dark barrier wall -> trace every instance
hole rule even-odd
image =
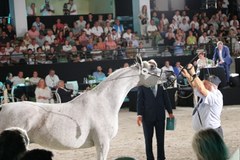
[[[106,60],[89,62],[75,63],[62,63],[54,64],[34,65],[12,66],[10,66],[0,67],[0,81],[5,81],[5,76],[10,72],[14,74],[12,75],[17,75],[18,71],[23,71],[24,73],[24,77],[31,77],[34,70],[38,71],[39,75],[39,77],[45,77],[50,69],[54,69],[59,77],[61,79],[66,81],[71,80],[76,80],[80,83],[82,83],[84,77],[88,76],[88,75],[93,73],[93,71],[95,71],[97,66],[100,65],[103,67],[105,73],[106,73],[108,68],[110,67],[114,69],[114,70],[119,68],[122,67],[125,62],[128,62],[130,65],[134,63],[134,59],[130,59],[126,60]],[[181,64],[185,65],[191,61],[194,56],[183,56],[179,57],[160,57],[154,58],[157,62],[160,68],[164,65],[164,61],[169,60],[171,65],[174,66],[176,61],[180,61],[182,63]]]
[[[236,74],[237,72],[240,76],[240,58],[235,58],[235,68]]]

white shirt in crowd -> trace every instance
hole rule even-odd
[[[147,27],[147,32],[152,32],[157,31],[157,29],[156,25],[151,25],[150,23]],[[150,37],[151,34],[152,33],[148,33]]]
[[[55,38],[56,38],[55,35],[50,35],[52,36],[46,35],[45,38],[45,40],[49,42],[49,44],[52,44],[53,43]]]
[[[62,48],[64,52],[70,52],[72,50],[72,46],[70,45],[63,45]]]
[[[31,77],[29,80],[31,85],[37,85],[39,81],[41,78],[37,77]]]
[[[98,37],[102,35],[101,34],[103,33],[103,31],[102,27],[98,26],[97,27],[95,26],[93,27],[92,28],[92,33]]]
[[[126,31],[123,35],[123,39],[130,40],[132,39],[132,33],[129,33],[129,35]]]
[[[187,23],[180,23],[179,26],[179,28],[185,32],[186,32],[190,29],[190,25]]]
[[[53,76],[47,75],[45,79],[46,83],[48,87],[52,88],[56,86],[57,86],[58,80],[59,82],[59,77],[56,75]]]
[[[202,100],[201,104],[200,102],[198,109],[199,115],[198,117],[198,113],[196,112],[192,117],[192,121],[193,129],[196,131],[209,128],[215,129],[221,126],[221,120],[220,118],[223,106],[223,96],[221,92],[217,89],[212,90],[214,91],[209,91],[207,96],[206,97],[201,94],[201,93],[196,90],[198,89],[194,89],[194,94],[201,98]],[[202,126],[199,119],[199,117],[200,115],[201,122],[202,120]]]
[[[170,71],[174,72],[174,70],[172,66],[167,67],[165,66],[164,66],[161,68],[163,72]]]
[[[34,44],[29,44],[28,47],[28,49],[31,49],[33,51],[37,51],[37,48],[40,46],[38,44],[32,45]]]
[[[11,80],[12,83],[13,81],[13,86],[16,86],[20,84],[24,84],[25,83],[25,79],[23,78],[17,77],[19,76],[14,76]]]
[[[195,25],[195,29],[197,29],[198,31],[199,27],[199,23],[194,21],[193,20],[190,24],[191,27],[192,23],[196,24]]]
[[[35,92],[36,102],[47,103],[49,103],[51,98],[52,98],[51,89],[50,91],[49,87],[45,87],[44,89],[40,88],[37,87],[35,90]],[[46,99],[45,99],[39,98],[41,99],[38,98],[39,96],[46,97]]]
[[[40,9],[41,10],[44,9],[41,13],[42,14],[42,16],[49,16],[52,15],[52,12],[47,10],[45,6],[46,4],[42,5]],[[49,4],[49,9],[53,11],[54,9],[52,5]],[[44,9],[45,8],[45,9]]]
[[[206,44],[210,41],[208,37],[206,36],[207,37],[201,36],[200,35],[198,42],[200,44]]]

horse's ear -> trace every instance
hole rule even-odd
[[[138,54],[136,55],[136,59],[137,65],[138,63],[140,67],[143,68],[143,63],[142,58],[140,54]]]

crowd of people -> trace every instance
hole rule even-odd
[[[21,40],[17,40],[15,30],[11,24],[7,24],[7,20],[3,18],[0,27],[0,65],[10,64],[41,64],[61,62],[80,62],[96,60],[100,60],[104,58],[116,59],[133,58],[137,53],[141,53],[145,57],[149,57],[144,47],[145,42],[140,39],[151,39],[153,49],[159,47],[159,51],[163,55],[170,56],[174,55],[177,56],[184,55],[189,51],[193,51],[200,47],[206,49],[206,44],[212,44],[221,41],[225,44],[231,44],[232,55],[238,55],[240,48],[238,41],[240,32],[238,17],[235,15],[230,16],[220,11],[209,17],[206,12],[197,13],[190,17],[188,16],[187,11],[176,11],[174,15],[171,19],[167,18],[163,12],[160,16],[157,11],[153,11],[150,21],[146,18],[146,23],[141,24],[141,32],[140,36],[131,29],[122,25],[119,19],[114,19],[110,13],[105,20],[102,14],[97,17],[93,17],[93,14],[89,13],[86,19],[80,15],[78,20],[72,22],[73,25],[64,22],[59,18],[53,26],[46,28],[40,17],[37,16],[31,27]],[[141,22],[146,16],[146,7],[143,6],[142,12],[139,17]]]

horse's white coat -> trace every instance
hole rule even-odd
[[[118,113],[126,95],[133,87],[141,85],[152,85],[157,83],[158,77],[148,74],[139,74],[139,70],[145,68],[150,72],[151,70],[149,66],[141,62],[133,66],[126,68],[120,69],[111,74],[108,78],[92,90],[84,93],[68,103],[56,104],[46,104],[30,102],[20,102],[4,104],[0,113],[1,120],[0,121],[0,132],[9,127],[19,127],[25,129],[27,132],[31,142],[37,143],[48,148],[59,149],[75,149],[96,146],[98,160],[106,160],[109,149],[109,145],[112,138],[117,134],[118,128]]]

